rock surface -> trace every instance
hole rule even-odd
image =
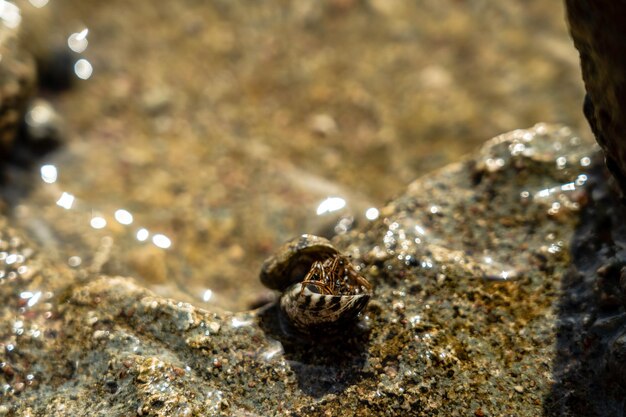
[[[624,23],[626,16],[626,1],[618,0],[589,1],[585,0],[566,0],[567,15],[573,40],[580,54],[582,72],[587,92],[585,104],[585,113],[598,142],[604,150],[607,165],[621,188],[626,199],[626,141],[623,134],[626,129],[626,47],[626,27]]]
[[[610,416],[622,414],[626,383],[626,351],[624,343],[624,335],[626,331],[625,299],[626,281],[626,209],[610,186],[609,175],[602,165],[592,171],[587,187],[586,206],[573,236],[570,249],[572,264],[562,279],[562,292],[558,303],[557,338],[553,368],[555,383],[545,403],[546,414],[557,416]]]
[[[380,218],[366,227],[341,236],[334,243],[345,250],[376,289],[361,323],[336,340],[302,340],[282,332],[273,305],[242,313],[213,313],[176,300],[159,297],[136,284],[131,278],[103,276],[96,271],[53,264],[2,218],[2,267],[0,301],[0,415],[116,416],[269,415],[421,415],[425,416],[496,415],[536,416],[541,413],[552,386],[557,326],[560,280],[570,265],[569,244],[588,197],[585,186],[598,151],[565,128],[539,124],[531,129],[514,131],[491,140],[474,156],[421,178],[410,185],[404,194],[381,210]]]

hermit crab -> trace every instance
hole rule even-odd
[[[260,279],[265,286],[282,292],[280,299],[280,309],[289,322],[296,330],[305,333],[335,329],[354,321],[367,304],[371,295],[372,287],[366,279],[360,275],[347,257],[343,255],[325,238],[306,234],[289,241],[279,248],[276,254],[266,260],[261,268]]]

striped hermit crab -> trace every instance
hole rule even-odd
[[[280,308],[291,324],[300,332],[307,333],[334,328],[354,321],[367,304],[371,295],[372,287],[364,277],[360,276],[347,257],[343,256],[326,238],[305,234],[286,243],[272,256],[265,261],[261,270],[260,279],[265,286],[282,292],[280,299]]]

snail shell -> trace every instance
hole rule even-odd
[[[312,264],[316,261],[323,260],[340,253],[332,245],[329,240],[318,236],[308,234],[304,234],[285,243],[277,250],[275,254],[266,260],[261,268],[260,279],[265,286],[272,289],[283,291],[296,282],[302,281],[311,268]]]
[[[282,291],[280,302],[280,309],[298,331],[307,333],[340,326],[354,321],[367,304],[371,295],[372,287],[366,279],[360,276],[347,257],[343,256],[326,238],[310,235],[303,235],[284,244],[275,255],[267,259],[263,265],[260,276],[263,284],[270,288]]]

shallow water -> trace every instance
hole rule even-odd
[[[74,87],[68,91],[46,95],[66,121],[67,145],[57,153],[47,156],[31,176],[35,184],[27,195],[15,200],[14,218],[53,253],[84,272],[131,275],[158,293],[214,308],[243,310],[268,295],[257,280],[260,263],[283,241],[304,231],[332,236],[376,216],[376,208],[401,191],[415,177],[457,159],[493,135],[541,121],[565,123],[587,133],[581,112],[582,92],[577,55],[567,35],[561,3],[537,1],[487,5],[479,1],[410,3],[394,1],[204,2],[97,2],[53,0],[37,11],[24,1],[24,20],[43,21],[31,36],[64,46],[69,38],[82,49]]]

